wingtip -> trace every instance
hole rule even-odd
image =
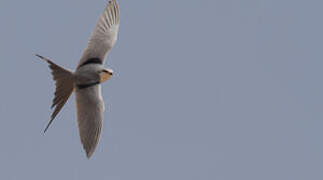
[[[89,147],[87,148],[83,146],[83,148],[85,152],[87,159],[90,159],[92,156],[95,150],[95,146],[93,149],[93,147]]]
[[[92,151],[87,152],[86,150],[86,153],[87,159],[90,159],[93,153],[93,151],[91,152]]]

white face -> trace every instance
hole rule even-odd
[[[102,83],[106,81],[111,78],[112,74],[113,74],[113,70],[111,69],[106,69],[108,68],[104,69],[103,69],[101,73],[100,71],[100,83]]]

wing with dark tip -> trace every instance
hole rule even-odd
[[[48,63],[50,68],[52,72],[53,78],[55,81],[56,88],[55,92],[55,96],[53,100],[51,108],[55,108],[51,116],[51,118],[44,131],[45,133],[51,124],[64,105],[65,104],[72,93],[74,88],[73,79],[73,73],[70,71],[63,68],[58,65],[57,65],[50,60],[39,55],[35,55],[44,60]]]
[[[83,54],[79,63],[77,67],[79,68],[82,64],[84,64],[87,60],[95,58],[99,59],[103,62],[100,64],[103,64],[105,59],[108,52],[114,45],[117,39],[118,32],[119,28],[119,9],[116,0],[110,0],[104,11],[99,18],[94,30],[90,38],[87,46],[83,53]]]
[[[88,159],[92,155],[98,143],[100,135],[102,124],[103,115],[104,109],[104,103],[102,99],[101,90],[101,86],[99,84],[84,88],[80,88],[82,89],[76,88],[75,90],[76,106],[76,110],[81,141],[86,152]]]

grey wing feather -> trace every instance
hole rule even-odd
[[[39,55],[35,55],[37,56],[49,63],[49,66],[52,72],[53,78],[55,81],[56,88],[55,92],[55,96],[53,100],[51,108],[55,108],[51,116],[51,118],[44,131],[45,133],[57,115],[65,104],[69,98],[73,91],[74,87],[73,73],[70,71],[65,69],[54,63],[50,60]]]
[[[78,68],[89,59],[92,58],[97,58],[101,60],[103,65],[105,59],[108,52],[114,45],[117,39],[118,32],[119,28],[119,9],[116,0],[110,0],[104,11],[99,18],[94,30],[90,38],[87,46],[83,53],[83,54],[80,61],[79,60]]]
[[[76,105],[76,109],[79,129],[81,141],[86,152],[88,159],[92,155],[98,143],[102,125],[102,121],[104,109],[104,103],[102,99],[101,90],[101,85],[96,85],[91,87],[82,89],[77,89],[77,87],[75,91]]]

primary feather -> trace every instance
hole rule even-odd
[[[80,60],[77,67],[78,68],[88,60],[92,58],[97,58],[101,60],[101,64],[103,64],[106,58],[106,56],[108,52],[114,45],[117,39],[119,27],[119,10],[118,5],[115,0],[110,0],[104,11],[99,18],[93,31],[88,43],[87,47],[86,47]]]
[[[88,159],[92,155],[98,143],[102,125],[102,121],[104,109],[104,103],[102,99],[101,90],[101,85],[96,85],[91,87],[82,89],[75,89],[76,107],[76,111],[81,141],[86,152]]]

